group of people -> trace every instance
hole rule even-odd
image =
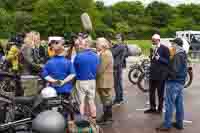
[[[40,42],[40,34],[37,32],[33,31],[25,34],[20,34],[16,36],[9,39],[3,54],[4,58],[6,61],[8,66],[7,67],[9,70],[6,71],[23,74],[37,74],[40,70],[42,66],[43,62],[44,64],[46,60],[45,58],[48,56],[42,54],[45,53],[44,48],[42,48],[42,46]]]
[[[80,112],[83,116],[87,114],[86,105],[88,105],[89,111],[89,115],[92,119],[96,121],[96,108],[95,101],[96,93],[98,93],[101,101],[103,105],[103,116],[96,122],[99,124],[108,124],[112,123],[112,108],[113,104],[119,105],[123,103],[122,73],[123,66],[124,61],[127,56],[127,47],[121,43],[112,46],[111,42],[106,39],[102,37],[96,39],[95,44],[95,50],[93,46],[94,43],[89,36],[79,35],[74,40],[74,45],[76,52],[74,58],[69,59],[65,58],[64,53],[64,42],[62,39],[54,40],[50,41],[50,44],[55,53],[55,54],[44,66],[42,70],[42,75],[44,79],[48,81],[52,87],[56,88],[58,93],[64,93],[69,96],[73,88],[73,79],[76,79],[75,87],[80,101]],[[114,101],[112,101],[112,92],[115,87],[116,96]],[[118,39],[121,40],[121,38]]]
[[[74,49],[70,58],[66,58],[69,53],[69,48],[65,48],[65,40],[61,37],[53,37],[48,41],[48,45],[41,45],[39,32],[30,32],[25,35],[22,45],[16,44],[17,43],[12,44],[5,57],[12,65],[11,69],[15,72],[21,70],[20,74],[31,75],[40,73],[41,77],[47,81],[48,85],[56,89],[58,94],[65,95],[67,99],[71,94],[73,89],[75,88],[80,101],[80,111],[81,115],[86,115],[86,105],[88,105],[90,117],[96,121],[96,108],[95,101],[96,93],[98,93],[103,106],[103,116],[96,123],[103,124],[108,124],[112,123],[112,105],[121,105],[124,101],[122,79],[122,71],[126,64],[126,58],[129,53],[127,46],[123,42],[123,37],[119,35],[116,36],[117,44],[113,45],[110,41],[103,37],[97,38],[95,42],[86,34],[78,34],[73,40],[73,45]],[[171,41],[172,46],[169,48],[160,43],[160,34],[154,34],[152,38],[152,42],[155,47],[151,51],[151,57],[149,91],[150,108],[143,113],[162,114],[164,100],[165,102],[165,108],[164,123],[157,129],[163,131],[169,131],[173,125],[178,129],[183,129],[184,110],[183,107],[183,93],[184,85],[187,73],[187,55],[183,47],[183,42],[181,38],[177,38]],[[172,124],[172,118],[174,106],[176,107],[176,122]],[[157,89],[159,104],[157,108],[156,101],[155,93]],[[115,98],[112,102],[112,91],[115,90]]]
[[[164,131],[169,131],[172,127],[172,126],[178,129],[182,129],[184,128],[183,123],[184,118],[183,95],[183,91],[186,78],[187,74],[187,56],[186,52],[183,47],[183,41],[181,38],[177,38],[173,40],[171,40],[171,47],[169,48],[162,44],[161,45],[160,39],[160,35],[155,33],[152,37],[152,42],[155,47],[152,51],[151,54],[150,76],[149,89],[149,94],[150,108],[143,113],[160,114],[162,114],[163,110],[163,101],[165,104],[165,109],[164,120],[163,124],[159,127],[158,126],[157,130]],[[174,107],[176,108],[176,122],[172,122]],[[156,106],[156,100],[155,93],[157,89],[158,99],[158,106]]]
[[[10,62],[12,71],[21,75],[39,75],[46,81],[48,86],[52,87],[56,90],[59,95],[64,95],[67,99],[75,88],[80,102],[80,111],[81,115],[87,115],[89,110],[89,116],[96,121],[96,107],[95,103],[96,93],[98,93],[101,101],[103,105],[103,115],[98,121],[97,119],[98,124],[107,124],[112,123],[112,105],[119,105],[123,103],[122,71],[123,67],[125,67],[126,62],[125,60],[128,55],[128,50],[127,46],[123,44],[123,37],[119,35],[117,37],[117,44],[113,45],[110,41],[103,37],[98,38],[94,42],[89,35],[82,33],[73,38],[73,50],[72,54],[69,59],[68,56],[71,47],[66,47],[65,41],[63,37],[49,37],[48,46],[42,45],[40,39],[40,34],[36,31],[25,34],[24,38],[23,43],[19,44],[15,43],[11,44],[12,40],[8,45],[11,45],[5,57],[8,62]],[[29,87],[24,93],[28,93],[31,96],[30,92],[33,87]],[[116,93],[114,102],[112,99],[112,93],[114,89]],[[20,94],[25,95],[27,94]]]

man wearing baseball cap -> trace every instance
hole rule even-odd
[[[55,53],[55,54],[45,65],[42,71],[42,75],[45,80],[49,83],[51,87],[55,88],[58,94],[62,94],[66,96],[67,97],[69,96],[71,92],[73,87],[72,82],[75,76],[75,71],[73,66],[70,60],[66,59],[63,54],[64,48],[64,40],[52,40],[50,44]]]
[[[53,57],[55,54],[55,52],[52,47],[52,43],[56,41],[60,41],[65,39],[62,37],[56,36],[52,36],[48,38],[48,46],[49,44],[48,49],[48,55],[49,57]]]
[[[156,130],[165,131],[169,131],[171,128],[173,126],[178,129],[180,130],[183,129],[184,110],[183,103],[183,91],[186,78],[187,74],[187,56],[185,51],[182,46],[183,46],[183,42],[181,38],[177,38],[171,41],[173,46],[175,49],[175,54],[169,66],[169,75],[165,85],[166,90],[165,99],[165,103],[166,111],[164,117],[164,123]],[[176,109],[176,122],[174,123],[172,123],[173,111],[174,105]]]
[[[166,74],[166,69],[169,63],[170,54],[168,48],[160,43],[160,35],[156,34],[155,33],[152,37],[152,42],[154,46],[155,44],[155,48],[152,53],[150,70],[149,95],[150,104],[150,108],[143,113],[156,113],[160,114],[162,113],[164,96],[164,81],[166,80],[167,72]],[[156,109],[156,100],[155,93],[157,89],[157,91],[159,103],[158,107]]]

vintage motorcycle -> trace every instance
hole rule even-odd
[[[148,92],[149,90],[149,73],[150,69],[149,71],[150,66],[150,62],[145,64],[144,63],[144,68],[145,68],[143,73],[138,77],[138,81],[137,84],[139,89],[143,91],[141,92]],[[186,81],[184,87],[184,88],[188,88],[192,83],[193,79],[193,69],[190,61],[188,60],[187,74]]]

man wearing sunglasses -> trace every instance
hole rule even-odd
[[[57,93],[60,94],[64,94],[67,96],[69,96],[73,87],[72,82],[75,76],[75,72],[72,64],[71,61],[65,58],[63,53],[64,51],[64,40],[60,39],[56,40],[51,40],[50,43],[51,46],[55,53],[55,54],[45,65],[42,72],[42,75],[46,81],[48,81],[50,86],[56,89]]]

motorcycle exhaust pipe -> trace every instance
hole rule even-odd
[[[30,123],[32,120],[32,118],[27,118],[25,119],[24,119],[12,122],[9,122],[5,124],[1,124],[0,126],[0,130],[1,129],[9,128],[9,127],[23,124]]]

